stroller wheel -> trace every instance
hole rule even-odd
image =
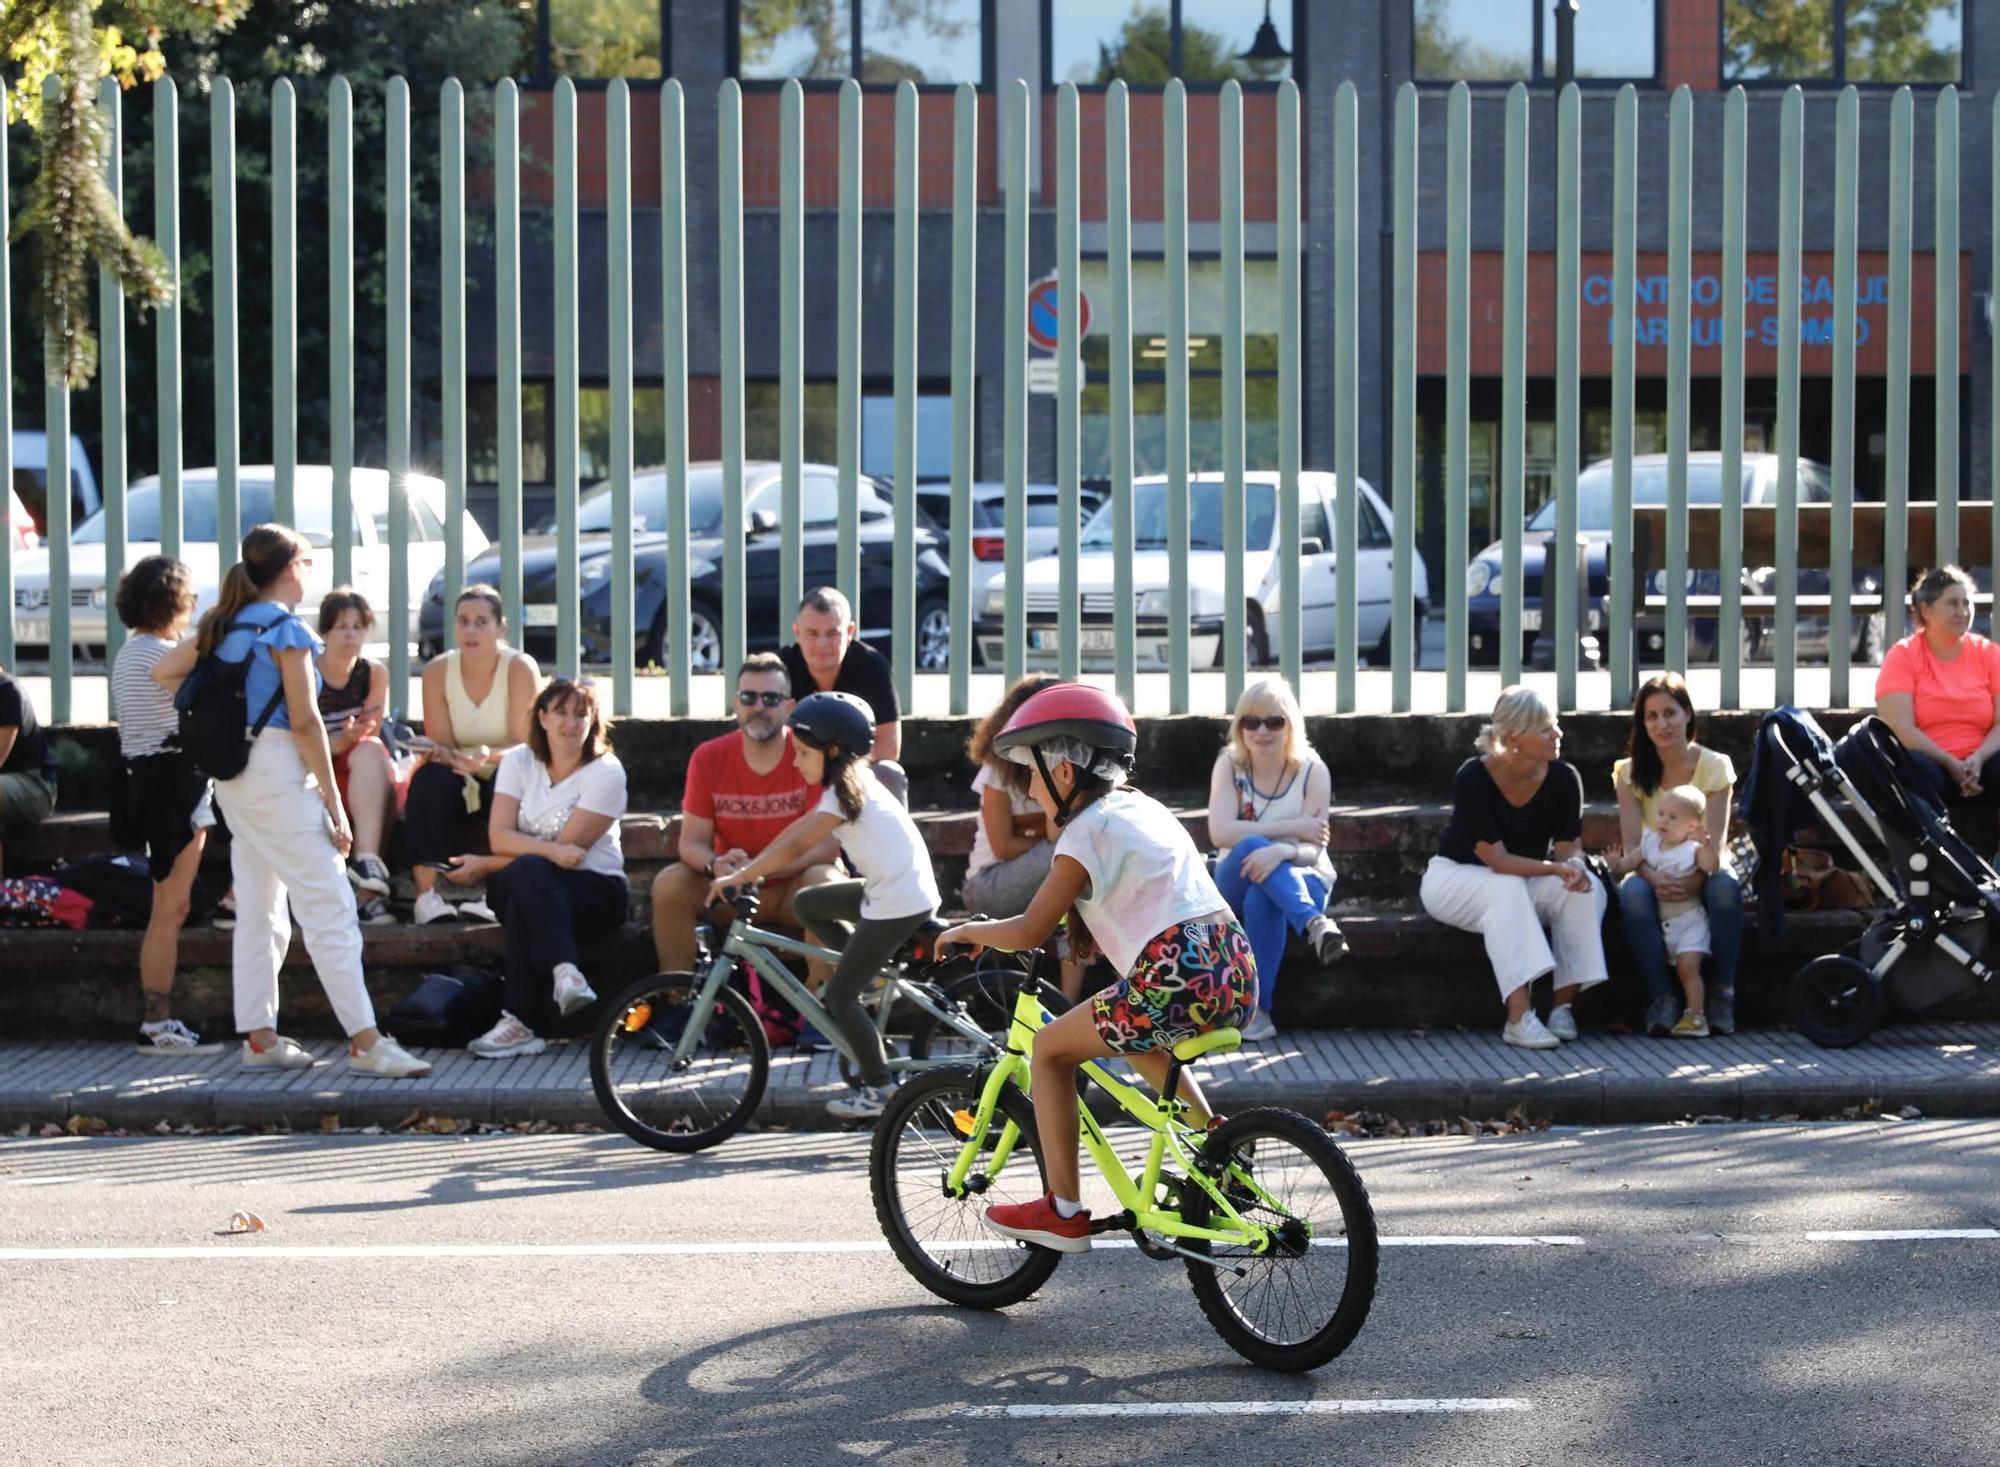
[[[1879,985],[1867,965],[1845,955],[1824,955],[1807,964],[1796,973],[1790,986],[1794,1023],[1815,1045],[1825,1048],[1846,1048],[1866,1039],[1882,1022],[1886,1005]]]

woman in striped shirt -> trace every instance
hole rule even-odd
[[[140,1030],[142,1051],[180,1055],[198,1049],[199,1036],[170,1012],[180,933],[187,919],[209,828],[215,824],[209,782],[186,755],[167,745],[179,728],[172,695],[153,680],[149,672],[183,637],[196,602],[191,573],[183,563],[162,555],[139,560],[118,582],[115,611],[131,633],[113,665],[112,688],[117,702],[124,788],[114,813],[114,836],[122,846],[145,846],[154,887],[150,918],[139,956],[145,1015]]]

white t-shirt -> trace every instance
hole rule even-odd
[[[1121,975],[1128,975],[1149,941],[1179,923],[1228,909],[1197,848],[1173,813],[1148,796],[1121,787],[1100,798],[1070,819],[1057,842],[1056,855],[1074,858],[1086,871],[1089,886],[1076,905],[1104,955]]]
[[[623,878],[624,874],[619,822],[627,807],[626,773],[616,755],[606,754],[585,764],[559,783],[551,783],[550,771],[525,744],[514,747],[503,759],[496,774],[495,793],[514,796],[519,802],[517,829],[540,840],[555,841],[576,809],[611,817],[609,828],[587,850],[582,870]]]
[[[871,776],[865,780],[866,796],[861,814],[847,821],[834,788],[827,787],[814,810],[842,818],[834,834],[843,853],[865,885],[860,911],[865,920],[888,920],[932,913],[942,904],[928,849],[906,809]]]
[[[967,878],[998,863],[987,834],[983,814],[975,820],[973,845],[968,863]],[[1020,817],[1043,813],[1040,806],[1030,795],[1008,788],[1011,816]],[[983,807],[984,790],[1000,787],[993,777],[990,767],[982,764],[972,783],[972,789]]]
[[[1696,839],[1688,839],[1671,848],[1664,845],[1657,829],[1647,828],[1641,836],[1640,851],[1644,861],[1662,876],[1678,879],[1692,875],[1696,870],[1701,846]],[[1659,905],[1663,919],[1681,914],[1702,905],[1699,901],[1687,900],[1678,902],[1661,901]]]

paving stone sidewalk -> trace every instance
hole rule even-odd
[[[1857,1105],[1946,1116],[2000,1116],[2000,1023],[1893,1025],[1853,1050],[1821,1051],[1793,1032],[1756,1032],[1692,1043],[1594,1034],[1545,1053],[1506,1048],[1494,1032],[1302,1031],[1203,1062],[1204,1081],[1222,1105],[1283,1104],[1317,1117],[1332,1109],[1383,1111],[1405,1120],[1500,1117],[1515,1108],[1560,1123],[1635,1122],[1700,1117],[1830,1116]],[[415,1111],[486,1122],[605,1122],[591,1091],[585,1044],[568,1041],[532,1059],[481,1061],[461,1051],[430,1051],[436,1069],[426,1080],[389,1081],[350,1073],[335,1041],[310,1045],[323,1061],[311,1071],[247,1073],[233,1052],[174,1059],[140,1055],[126,1043],[78,1042],[0,1044],[0,1129],[94,1115],[117,1127],[275,1125],[311,1130],[333,1115],[344,1125],[393,1124]],[[838,1128],[822,1106],[841,1090],[836,1055],[775,1055],[760,1121],[812,1130]]]

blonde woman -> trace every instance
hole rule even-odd
[[[1324,912],[1336,876],[1326,849],[1332,776],[1309,744],[1297,698],[1284,678],[1267,678],[1248,684],[1237,703],[1228,741],[1212,768],[1208,820],[1210,838],[1222,855],[1215,874],[1216,883],[1249,938],[1258,974],[1258,1008],[1243,1031],[1246,1041],[1266,1041],[1276,1036],[1271,1011],[1278,968],[1290,933],[1304,934],[1323,963],[1337,962],[1348,950],[1339,928]]]
[[[1600,922],[1608,899],[1581,857],[1582,783],[1576,768],[1560,759],[1561,731],[1554,715],[1535,691],[1517,685],[1504,690],[1476,744],[1480,755],[1463,763],[1454,778],[1452,814],[1419,888],[1422,905],[1436,921],[1481,935],[1507,1012],[1503,1040],[1518,1047],[1546,1050],[1578,1035],[1571,1004],[1582,989],[1607,980]],[[1555,984],[1551,1014],[1546,1025],[1530,1008],[1533,981],[1552,972]]]

